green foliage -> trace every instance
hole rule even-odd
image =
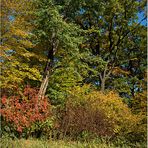
[[[81,35],[82,31],[79,27],[72,22],[69,22],[65,20],[60,12],[61,7],[59,7],[59,5],[54,4],[54,1],[50,0],[44,1],[38,0],[34,1],[35,5],[34,18],[33,24],[36,28],[32,31],[35,37],[34,43],[35,41],[35,46],[34,50],[42,51],[41,54],[43,54],[47,57],[46,64],[48,61],[52,62],[50,69],[50,77],[48,93],[53,103],[58,103],[63,101],[65,97],[68,87],[73,87],[78,82],[82,80],[81,76],[76,65],[77,64],[80,63],[79,46],[82,42],[83,38]],[[46,63],[42,63],[43,67],[45,64]],[[52,53],[48,54],[52,51]]]
[[[113,0],[107,1],[96,1],[91,2],[84,0],[81,1],[77,0],[71,0],[64,6],[63,10],[66,17],[73,21],[81,27],[85,31],[84,35],[86,39],[83,44],[83,47],[87,47],[92,54],[91,61],[89,58],[86,62],[91,69],[94,69],[95,73],[91,72],[86,77],[87,82],[100,82],[96,85],[105,85],[105,88],[114,89],[118,90],[122,96],[127,97],[132,97],[136,92],[135,88],[139,88],[136,83],[142,80],[142,75],[146,66],[146,26],[140,24],[146,19],[144,15],[139,24],[138,21],[137,13],[143,12],[146,6],[146,1],[120,1]],[[100,58],[103,59],[102,63],[97,64],[98,67],[102,66],[102,69],[98,68],[93,68],[97,66],[95,61]],[[134,77],[136,77],[136,82],[132,82]],[[108,63],[106,68],[103,63]],[[126,81],[123,86],[123,81]]]

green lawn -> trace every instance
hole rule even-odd
[[[0,147],[3,148],[121,148],[119,147],[124,148],[130,148],[130,146],[123,144],[119,145],[119,146],[112,144],[108,144],[105,142],[93,142],[89,143],[83,142],[84,143],[80,142],[66,141],[59,140],[57,141],[43,140],[31,139],[27,140],[23,139],[17,140],[5,139],[1,139]],[[144,148],[147,147],[143,145],[143,146],[139,144],[137,144],[134,146],[132,147],[139,148]]]

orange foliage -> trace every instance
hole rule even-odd
[[[0,112],[3,118],[8,125],[10,123],[16,130],[17,131],[21,133],[23,132],[23,129],[31,127],[33,123],[38,122],[38,121],[41,122],[45,121],[47,118],[51,116],[51,106],[48,101],[47,98],[43,98],[42,100],[38,100],[38,98],[37,94],[38,90],[33,88],[27,87],[26,87],[23,92],[24,98],[22,98],[18,95],[19,96],[12,96],[9,98],[8,98],[5,96],[2,97],[2,102],[1,100],[2,107],[0,110]]]

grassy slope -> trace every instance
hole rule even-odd
[[[0,146],[2,148],[118,148],[116,147],[121,148],[119,147],[124,148],[130,148],[130,147],[124,144],[121,145],[123,146],[116,146],[113,144],[106,144],[105,142],[95,143],[91,142],[93,143],[84,143],[69,141],[50,141],[36,140],[32,139],[28,140],[23,139],[19,140],[1,139]],[[138,145],[138,144],[135,146],[133,147],[139,148],[143,148],[146,146]]]

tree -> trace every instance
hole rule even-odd
[[[38,0],[34,0],[36,8],[34,13],[35,19],[33,23],[35,26],[35,28],[33,32],[36,37],[36,44],[35,49],[41,49],[43,54],[47,56],[45,67],[43,74],[43,79],[40,87],[39,94],[39,98],[42,98],[45,94],[51,74],[52,74],[54,65],[59,62],[60,64],[60,59],[59,55],[64,51],[64,56],[68,54],[72,57],[66,62],[70,62],[70,60],[74,58],[79,53],[79,49],[78,47],[82,40],[81,36],[80,35],[80,30],[77,26],[72,23],[66,21],[59,12],[61,8],[60,7],[59,5],[55,5],[53,0],[42,0],[44,1]]]
[[[5,93],[17,87],[19,87],[23,85],[21,84],[25,84],[25,80],[28,80],[39,81],[41,77],[38,69],[35,65],[30,62],[32,57],[33,57],[37,56],[33,53],[28,50],[34,46],[30,40],[30,35],[32,28],[30,25],[28,20],[32,18],[28,15],[31,11],[33,6],[30,4],[32,3],[25,0],[24,1],[16,0],[9,1],[3,0],[1,4],[2,4],[1,19],[1,47],[0,45],[1,51],[1,82],[1,86],[3,90]]]
[[[99,1],[93,0],[95,1],[91,2],[84,0],[80,1],[76,1],[70,0],[67,4],[63,9],[65,17],[76,22],[81,28],[85,30],[85,37],[87,40],[85,43],[87,47],[92,53],[94,58],[102,58],[105,63],[104,68],[98,71],[94,77],[95,81],[97,81],[100,86],[103,92],[106,88],[117,89],[109,82],[114,82],[114,80],[122,80],[129,76],[130,70],[125,68],[127,64],[135,58],[145,60],[145,50],[145,43],[139,45],[139,41],[142,41],[146,39],[146,36],[139,32],[145,33],[145,26],[141,26],[141,22],[146,19],[146,17],[142,18],[140,22],[137,22],[138,17],[137,16],[138,12],[144,11],[146,5],[146,1],[119,1],[115,0],[103,1]],[[138,56],[136,55],[141,55],[143,53],[144,57]],[[118,75],[119,76],[115,75],[115,70]],[[127,60],[127,52],[129,58]],[[138,47],[142,45],[144,47]],[[131,75],[131,80],[133,77]],[[139,68],[137,65],[137,69]]]

